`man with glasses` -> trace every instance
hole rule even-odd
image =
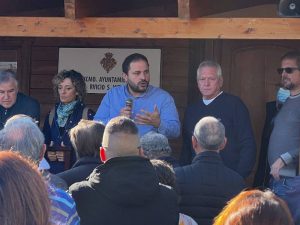
[[[299,162],[300,134],[300,56],[300,52],[296,51],[291,51],[282,56],[281,61],[281,66],[278,70],[281,77],[282,86],[290,91],[290,95],[275,118],[274,123],[274,127],[271,134],[268,150],[268,157],[272,178],[270,182],[270,186],[276,194],[284,199],[288,204],[293,215],[296,224],[300,224],[300,178],[297,171]]]

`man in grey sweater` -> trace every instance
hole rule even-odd
[[[282,75],[282,86],[290,91],[290,96],[284,104],[274,120],[274,127],[270,139],[268,151],[268,158],[270,166],[272,178],[270,182],[270,186],[276,194],[286,200],[293,215],[296,224],[300,224],[300,177],[298,176],[299,153],[300,145],[300,71],[300,52],[294,51],[285,54],[281,59],[281,68],[278,69],[278,73]]]

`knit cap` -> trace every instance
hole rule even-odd
[[[170,146],[169,145],[167,137],[162,134],[161,134],[154,132],[149,132],[141,137],[140,142],[142,148],[146,157],[152,159],[159,158],[165,156],[170,156],[171,152],[172,151]]]

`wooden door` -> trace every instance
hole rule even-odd
[[[265,119],[265,108],[266,102],[275,100],[277,91],[280,83],[281,77],[275,70],[280,66],[280,57],[289,50],[300,49],[300,42],[288,41],[253,41],[225,40],[218,44],[219,48],[215,48],[214,53],[215,57],[220,62],[223,69],[224,81],[224,90],[240,97],[246,104],[249,110],[257,145],[257,157],[258,159],[262,132]]]

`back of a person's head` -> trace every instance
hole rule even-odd
[[[157,159],[161,157],[170,156],[172,151],[170,146],[169,145],[167,137],[162,134],[161,134],[154,132],[149,132],[141,137],[140,141],[141,147],[145,156],[150,159]]]
[[[38,126],[32,119],[33,118],[23,115],[16,115],[8,120],[3,128],[0,132],[0,149],[3,150],[9,149],[13,151],[18,151],[23,155],[38,163],[41,158],[43,153],[42,153],[44,141],[44,135],[40,130]]]
[[[172,166],[168,163],[162,160],[156,159],[155,159],[150,160],[150,161],[154,168],[158,177],[160,183],[166,185],[170,186],[175,189],[176,189],[176,180],[175,173]]]
[[[107,157],[108,158],[127,156],[134,156],[139,154],[140,143],[138,133],[138,129],[134,121],[126,117],[122,116],[118,116],[110,120],[106,126],[104,132],[103,136],[102,145],[105,149]]]
[[[45,183],[38,171],[36,166],[15,152],[7,151],[1,151],[0,154],[0,209],[0,225],[45,225],[49,224],[50,208],[50,202],[48,196],[47,188]]]
[[[86,120],[82,119],[75,127],[71,129],[70,134],[70,138],[72,145],[74,148],[78,157],[81,158],[85,156],[93,157],[98,155],[99,151],[100,146],[101,148],[103,133],[105,128],[104,124],[101,123],[96,121]]]
[[[225,139],[225,128],[223,124],[217,119],[213,117],[209,116],[201,119],[196,125],[194,129],[194,136],[201,147],[206,150],[219,150],[220,146],[224,143]]]
[[[270,191],[251,190],[249,191],[244,191],[239,194],[231,200],[218,216],[215,219],[214,225],[284,225],[292,225],[294,224],[289,210],[285,202]]]

